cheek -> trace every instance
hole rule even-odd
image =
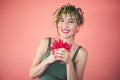
[[[77,30],[77,26],[75,26],[71,28],[71,31],[75,32]]]
[[[58,24],[58,27],[61,27],[63,25],[60,21]]]

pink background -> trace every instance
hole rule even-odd
[[[62,5],[69,3],[74,4],[78,7],[78,6],[82,8],[85,14],[84,13],[85,19],[85,23],[82,27],[80,31],[76,36],[75,41],[79,44],[85,47],[88,51],[88,53],[89,51],[87,64],[85,70],[84,80],[120,80],[120,64],[119,60],[120,56],[120,35],[119,37],[120,31],[120,7],[119,5],[120,1],[118,0],[10,0],[0,0],[0,53],[0,80],[30,80],[29,75],[28,77],[29,70],[36,52],[38,46],[42,38],[50,36],[55,37],[56,35],[56,31],[54,21],[55,20],[53,15],[54,11]]]

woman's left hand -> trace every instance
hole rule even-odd
[[[67,63],[71,62],[71,60],[70,51],[67,50],[63,48],[58,48],[60,49],[56,50],[55,51],[56,60],[64,62],[65,64],[69,64]]]

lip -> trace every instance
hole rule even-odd
[[[61,29],[61,31],[65,34],[67,34],[71,31],[66,29],[65,29]]]

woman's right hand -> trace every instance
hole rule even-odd
[[[47,59],[48,63],[48,64],[52,64],[52,63],[56,62],[56,57],[53,50],[52,52],[51,50],[50,54]]]

